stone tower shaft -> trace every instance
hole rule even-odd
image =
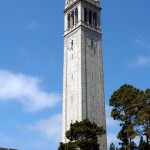
[[[100,126],[106,127],[105,109],[104,98],[104,84],[103,73],[102,50],[102,39],[100,19],[100,13],[101,9],[100,4],[98,0],[66,0],[66,3],[64,13],[65,22],[64,27],[64,59],[63,82],[63,114],[62,141],[67,143],[67,139],[65,137],[65,133],[70,127],[70,123],[74,123],[76,120],[80,121],[86,118]],[[106,150],[106,136],[103,136],[100,140],[100,150]]]

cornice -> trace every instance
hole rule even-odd
[[[94,27],[91,27],[87,26],[89,27],[85,26],[87,25],[81,24],[77,26],[65,34],[64,33],[64,37],[65,37],[73,32],[79,28],[85,28],[90,30],[99,34],[103,34],[101,32],[101,30],[93,28]]]
[[[93,2],[90,0],[76,0],[76,1],[69,5],[70,6],[65,6],[64,13],[68,11],[68,10],[73,8],[74,6],[75,5],[80,2],[86,4],[88,4],[100,10],[103,8],[100,7],[100,3],[98,2]]]

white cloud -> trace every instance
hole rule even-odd
[[[148,66],[149,68],[150,64],[150,56],[146,56],[142,55],[140,56],[138,56],[135,61],[130,62],[129,65],[131,67],[135,67],[144,66]]]
[[[36,134],[41,137],[41,141],[44,141],[44,143],[39,141],[37,142],[34,142],[35,145],[35,143],[39,146],[40,145],[44,146],[43,145],[46,143],[51,140],[52,140],[57,143],[61,141],[61,137],[62,121],[62,114],[57,114],[53,116],[45,119],[42,119],[26,126],[25,129],[27,131],[31,133]],[[110,113],[112,109],[113,108],[107,105],[106,106],[106,112],[107,130],[107,140],[108,148],[110,144],[113,143],[117,146],[119,141],[117,138],[117,134],[119,130],[119,123],[118,121],[114,121],[110,115]]]
[[[32,124],[26,126],[26,128],[29,132],[33,132],[38,134],[46,140],[48,141],[52,139],[54,140],[52,141],[58,142],[56,143],[60,142],[61,138],[60,140],[61,133],[62,119],[62,114],[57,114],[57,115],[50,117],[49,118],[40,120]]]
[[[54,106],[60,102],[61,98],[61,97],[59,94],[55,93],[48,93],[42,89],[41,85],[42,81],[39,78],[26,75],[19,73],[21,74],[15,74],[11,72],[4,70],[0,70],[0,101],[16,101],[22,104],[24,109],[29,112],[34,112],[39,111],[46,108],[50,108]]]
[[[147,66],[148,68],[150,65],[150,55],[148,54],[147,56],[144,52],[143,54],[139,55],[134,59],[129,62],[128,65],[129,67],[134,68]],[[137,46],[141,46],[143,48],[143,52],[149,50],[150,50],[150,45],[147,41],[146,43],[145,40],[141,35],[140,37],[135,39],[134,42],[135,42],[139,45]]]
[[[144,37],[139,37],[141,38],[136,38],[134,41],[138,44],[145,48],[150,50],[150,44],[145,42],[143,38]]]
[[[37,28],[38,26],[38,25],[37,21],[34,20],[29,23],[28,28],[29,30],[33,30]]]
[[[61,136],[62,120],[62,114],[58,114],[49,118],[40,120],[32,124],[30,124],[26,126],[26,130],[32,133],[32,131],[35,135],[35,133],[41,136],[45,141],[45,142],[49,140],[53,139],[53,141],[57,142],[57,143],[61,141],[60,136]],[[118,145],[118,141],[120,141],[117,139],[117,135],[119,128],[119,122],[112,119],[112,116],[111,118],[110,113],[112,109],[113,108],[107,105],[106,106],[106,113],[107,131],[107,140],[108,148],[110,144],[113,143],[116,145]],[[37,143],[40,144],[40,143],[41,142]]]
[[[106,119],[107,133],[107,142],[108,148],[112,142],[113,143],[116,145],[118,145],[119,140],[117,139],[117,135],[120,129],[119,123],[121,122],[115,120],[111,117],[111,113],[112,107],[111,107],[108,105],[106,105]]]
[[[51,144],[53,144],[52,147],[58,147],[59,143],[61,140],[62,119],[62,114],[55,114],[55,115],[48,117],[50,118],[42,119],[38,120],[34,122],[30,122],[26,124],[20,124],[20,128],[19,133],[18,133],[15,135],[5,135],[0,133],[0,146],[5,147],[9,147],[21,149],[35,149],[39,150],[48,148],[49,146],[51,150]]]
[[[138,56],[137,63],[137,65],[142,65],[147,66],[148,65],[149,67],[150,63],[150,56]]]
[[[19,143],[19,139],[18,141],[15,137],[8,135],[7,135],[0,133],[0,147],[4,147],[7,148],[11,147],[14,148],[18,148],[20,144]]]
[[[1,144],[6,145],[6,144],[11,143],[15,142],[13,141],[15,140],[11,137],[1,134],[0,135],[0,140]],[[3,145],[1,145],[1,146],[2,146]]]

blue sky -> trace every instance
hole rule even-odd
[[[0,147],[8,147],[17,148],[21,150],[57,150],[61,135],[61,111],[62,80],[63,58],[63,27],[64,23],[63,19],[64,0],[60,1],[56,0],[0,0],[0,79]],[[110,112],[111,108],[107,104],[112,93],[124,83],[131,84],[141,89],[145,89],[150,87],[150,9],[149,10],[150,0],[128,0],[124,1],[116,0],[101,0],[102,12],[101,18],[102,22],[103,42],[103,56],[104,68],[105,90],[105,94],[107,117],[107,123],[108,145],[112,142],[117,143],[116,134],[119,129],[118,124],[110,118]]]

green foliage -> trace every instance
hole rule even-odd
[[[72,150],[76,148],[80,148],[80,150],[99,150],[98,137],[99,136],[101,136],[105,134],[105,129],[104,131],[103,127],[99,127],[94,123],[92,123],[87,119],[84,120],[79,122],[77,121],[74,123],[70,125],[70,131],[69,129],[66,133],[66,138],[69,139],[69,142],[64,144],[65,143],[60,143],[59,149],[57,150],[67,150],[72,149]]]
[[[127,133],[125,132],[126,128],[126,124],[125,126],[124,124],[122,128],[118,134],[117,138],[121,140],[121,141],[123,141],[118,144],[123,146],[121,147],[127,146],[129,143],[128,136],[127,138]]]
[[[74,142],[63,143],[61,142],[59,147],[58,150],[76,150],[74,149],[78,148],[77,144]]]
[[[147,145],[149,144],[150,136],[150,89],[147,89],[147,90],[143,92],[143,94],[139,100],[137,105],[138,111],[137,115],[135,119],[136,124],[140,126],[142,126],[142,131],[140,132],[144,133],[142,134],[146,136],[146,141]]]
[[[112,111],[111,115],[115,120],[119,120],[125,122],[125,121],[128,122],[132,122],[134,118],[134,115],[133,115],[135,111],[132,106],[133,106],[133,101],[136,101],[139,97],[141,95],[141,91],[138,89],[137,89],[130,85],[126,85],[126,84],[122,86],[118,89],[118,90],[114,92],[110,99],[110,106],[112,106],[115,108]]]
[[[130,145],[127,146],[127,149],[132,150],[137,150],[137,146],[134,142],[133,140],[130,144]]]
[[[119,88],[118,90],[113,93],[110,99],[109,103],[113,108],[111,115],[115,121],[116,120],[121,121],[120,126],[122,127],[117,137],[121,140],[120,145],[122,145],[122,149],[136,149],[135,143],[133,147],[133,140],[136,136],[143,135],[145,136],[146,140],[146,144],[148,149],[150,149],[149,147],[150,143],[149,144],[150,136],[150,89],[143,91],[136,88],[131,85],[124,84],[124,85]]]
[[[114,108],[111,113],[111,116],[116,120],[122,121],[121,122],[121,124],[120,124],[122,127],[121,131],[118,134],[118,138],[123,142],[119,143],[123,146],[126,146],[130,144],[132,140],[136,135],[136,130],[134,130],[134,119],[136,115],[137,111],[134,106],[134,102],[138,100],[142,93],[139,89],[133,87],[133,86],[124,84],[126,85],[121,86],[118,90],[114,92],[110,99],[110,106],[113,106]]]
[[[115,150],[115,146],[112,142],[109,149],[110,150]]]
[[[141,136],[138,148],[138,150],[145,150],[147,146],[147,145],[144,140],[143,137],[144,136]]]

